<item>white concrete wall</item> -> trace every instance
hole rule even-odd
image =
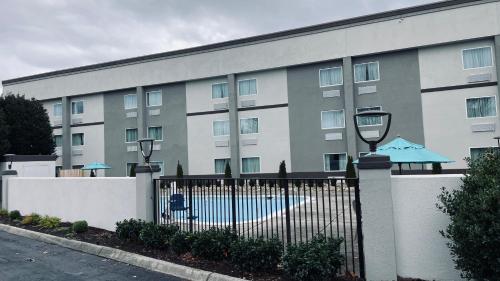
[[[79,220],[86,220],[92,226],[114,231],[116,222],[125,219],[136,217],[136,178],[28,178],[14,177],[9,179],[8,202],[8,210],[19,210],[23,215],[35,212],[41,215],[57,216],[64,221],[73,222]]]
[[[186,56],[180,56],[100,69],[93,71],[77,73],[4,86],[4,93],[20,94],[41,99],[49,99],[64,95],[78,95],[132,87],[221,76],[231,73],[241,73],[334,59],[343,57],[385,52],[397,49],[402,49],[433,45],[500,34],[500,1],[479,4],[475,3],[461,5],[453,8],[422,12],[356,24],[335,29],[319,31],[314,33],[269,40],[251,44],[201,52]]]
[[[426,175],[424,176],[392,176],[392,187],[393,209],[396,245],[397,269],[398,276],[416,278],[427,280],[462,280],[458,271],[454,269],[454,264],[449,249],[446,245],[447,240],[439,234],[439,230],[444,230],[450,222],[449,218],[436,208],[437,197],[441,192],[441,187],[445,187],[450,190],[460,187],[462,175]]]
[[[422,106],[425,144],[427,148],[449,158],[456,162],[442,165],[445,169],[461,168],[466,168],[465,157],[470,157],[470,147],[488,147],[497,145],[493,137],[497,136],[500,129],[498,122],[499,108],[497,108],[497,117],[471,118],[467,118],[466,111],[466,98],[472,97],[493,96],[498,96],[498,91],[496,86],[484,87],[467,89],[422,93]],[[494,124],[495,132],[473,132],[471,126],[475,124]]]
[[[227,82],[227,77],[219,77],[221,78],[208,79],[193,81],[186,82],[186,112],[188,113],[210,111],[214,111],[214,104],[223,103],[228,103],[228,98],[222,98],[212,99],[212,84],[219,83]]]

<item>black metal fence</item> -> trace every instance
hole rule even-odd
[[[155,221],[160,224],[176,224],[184,231],[201,231],[212,227],[223,228],[230,227],[239,235],[245,237],[279,237],[285,246],[308,241],[314,236],[320,234],[329,237],[344,238],[341,250],[344,255],[343,272],[358,273],[362,278],[364,274],[361,222],[358,179],[352,179],[336,178],[338,179],[159,179],[155,180]]]

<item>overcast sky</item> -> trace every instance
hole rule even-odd
[[[405,7],[435,2],[431,0],[254,0],[250,1],[230,0],[100,0],[0,0],[0,80],[13,78],[55,70],[195,46],[299,27]]]

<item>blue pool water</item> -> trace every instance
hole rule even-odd
[[[278,215],[285,211],[285,202],[283,196],[272,196],[268,197],[260,196],[238,196],[236,202],[236,219],[237,223],[245,223],[253,221],[258,221]],[[232,221],[232,203],[230,197],[211,196],[205,197],[197,196],[193,196],[193,222],[207,224],[230,224]],[[160,200],[160,213],[164,212],[172,219],[179,221],[187,220],[189,215],[187,211],[171,211],[168,200]],[[305,202],[304,196],[290,197],[289,201],[291,209]],[[186,200],[185,207],[188,207],[188,198],[186,195]]]

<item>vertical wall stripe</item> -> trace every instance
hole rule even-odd
[[[240,164],[239,141],[239,135],[238,108],[238,104],[236,78],[234,74],[230,74],[227,78],[228,79],[229,101],[229,110],[230,132],[230,140],[231,162],[231,169],[233,177],[240,177]]]
[[[345,125],[347,145],[347,153],[354,158],[357,158],[357,143],[356,138],[357,138],[354,126],[355,125],[353,120],[354,110],[354,95],[353,76],[352,57],[343,57],[343,75],[344,91],[345,99],[344,97],[345,119]]]
[[[72,169],[71,153],[72,155],[71,138],[71,105],[70,98],[65,95],[62,99],[63,117],[62,122],[63,148],[62,161],[63,169]]]
[[[147,136],[146,119],[145,112],[146,114],[146,106],[145,99],[144,90],[142,86],[138,86],[136,89],[137,101],[137,127],[138,137],[139,139],[148,137]],[[140,164],[143,160],[143,157],[141,153],[140,149],[138,149],[138,159]]]

